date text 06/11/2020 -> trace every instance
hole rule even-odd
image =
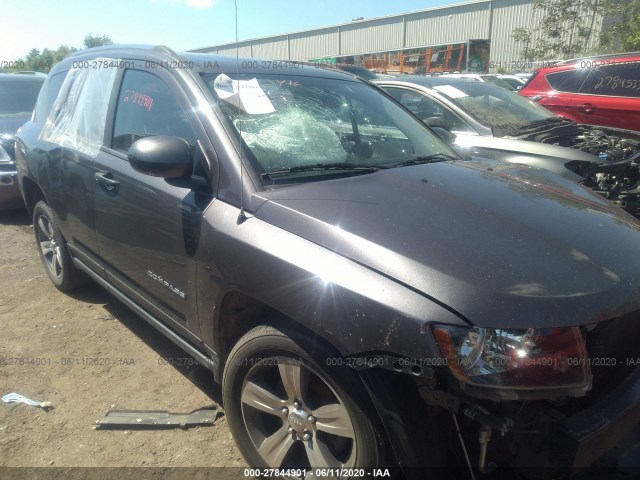
[[[299,468],[245,468],[243,474],[243,478],[280,478],[289,477],[304,478],[309,474],[317,478],[327,478],[331,477],[344,478],[391,478],[389,469],[381,468],[373,468],[369,469],[359,468],[315,468],[311,469]]]

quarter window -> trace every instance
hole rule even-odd
[[[604,66],[594,70],[580,93],[624,97],[640,97],[640,63],[622,63]]]
[[[141,138],[149,136],[174,136],[184,138],[195,149],[196,136],[185,111],[173,92],[163,80],[152,74],[138,70],[126,70],[118,96],[111,148],[126,153],[133,142]]]
[[[577,69],[575,70],[570,70],[561,72],[551,73],[546,76],[546,79],[551,87],[555,90],[560,92],[577,93],[579,92],[589,72],[589,69]]]

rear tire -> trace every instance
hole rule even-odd
[[[66,292],[80,287],[88,283],[90,279],[82,272],[74,267],[68,249],[67,243],[61,232],[51,208],[43,201],[38,201],[34,208],[33,215],[33,224],[36,242],[40,258],[47,274],[54,286],[61,291]]]
[[[223,377],[223,398],[226,415],[233,436],[245,459],[251,467],[290,468],[363,468],[380,467],[382,450],[374,424],[378,424],[371,412],[370,401],[357,374],[340,362],[341,358],[317,339],[293,330],[260,325],[245,334],[232,349],[226,364]]]

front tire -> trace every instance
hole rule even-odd
[[[68,249],[66,241],[61,232],[51,208],[44,201],[40,201],[34,206],[33,219],[34,232],[39,254],[47,275],[56,288],[64,292],[72,290],[86,284],[89,279],[84,273],[74,267]]]
[[[370,402],[359,378],[354,371],[340,364],[339,357],[320,341],[296,331],[259,325],[239,340],[229,355],[223,377],[223,401],[228,422],[236,443],[248,464],[253,467],[288,468],[367,468],[380,466],[381,447],[377,439],[374,418],[368,415]]]

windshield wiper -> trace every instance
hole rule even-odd
[[[435,154],[426,156],[422,156],[390,165],[390,168],[432,163],[441,162],[451,160],[461,160],[459,158],[445,154],[439,153]]]
[[[374,172],[387,166],[352,163],[317,163],[319,164],[303,165],[298,165],[282,169],[267,171],[260,174],[261,178],[268,178],[274,175],[282,175],[299,172],[310,171],[319,171],[336,170],[351,171]]]
[[[530,131],[538,129],[538,128],[555,124],[566,123],[576,123],[571,120],[559,116],[555,116],[540,120],[530,122],[523,126],[516,129],[512,135],[518,135]]]

